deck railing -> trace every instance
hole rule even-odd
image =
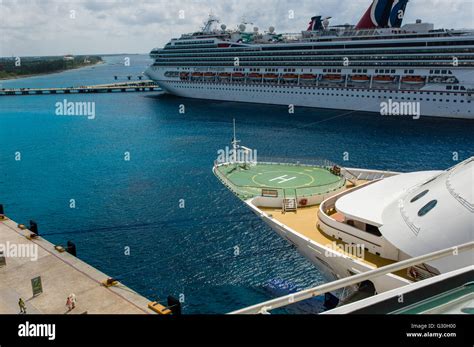
[[[303,290],[296,293],[290,294],[251,306],[229,313],[232,314],[256,314],[267,313],[271,310],[287,306],[328,292],[332,292],[342,288],[369,280],[376,277],[405,269],[420,264],[449,256],[454,256],[462,252],[474,249],[474,241],[457,246],[451,247],[420,256],[412,258],[395,263],[362,273],[321,285],[316,287]]]

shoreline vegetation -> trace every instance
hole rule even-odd
[[[77,56],[69,56],[37,57],[0,57],[0,80],[17,79],[61,72],[104,63],[101,56],[87,56],[83,55]]]

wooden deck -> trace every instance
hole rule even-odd
[[[334,242],[345,245],[346,243],[340,240],[326,234],[317,227],[318,221],[318,217],[319,205],[318,205],[301,208],[298,208],[297,212],[289,212],[283,213],[281,209],[273,208],[267,208],[261,207],[260,209],[266,213],[272,215],[274,219],[275,219],[299,233],[324,246],[330,245]],[[363,258],[359,258],[352,254],[344,252],[346,255],[364,262],[372,267],[377,268],[391,264],[396,262],[394,260],[386,259],[369,252],[365,251]],[[409,279],[406,275],[406,271],[399,271],[394,274]]]

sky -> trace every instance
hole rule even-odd
[[[256,26],[262,31],[267,30],[269,26],[274,26],[279,33],[298,32],[307,28],[310,17],[314,15],[332,16],[331,25],[350,23],[355,24],[373,0],[173,0],[0,0],[0,56],[29,56],[74,54],[147,53],[154,47],[161,47],[172,38],[182,34],[198,30],[211,12],[230,28],[235,28],[243,21],[252,23],[249,28]],[[404,23],[414,22],[418,18],[442,28],[474,28],[474,0],[410,0],[407,7]]]

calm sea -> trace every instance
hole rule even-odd
[[[223,313],[295,290],[322,283],[323,279],[317,270],[256,217],[213,176],[211,169],[218,150],[228,145],[232,137],[232,118],[236,119],[238,136],[245,146],[257,149],[258,156],[307,158],[324,157],[347,166],[400,171],[446,168],[453,165],[453,151],[461,160],[474,155],[474,122],[449,119],[414,119],[343,111],[296,108],[295,114],[289,114],[287,107],[185,99],[154,93],[135,93],[0,97],[0,202],[5,205],[7,215],[18,222],[27,223],[31,218],[38,223],[41,234],[55,244],[65,244],[69,239],[77,244],[78,257],[151,299],[164,299],[169,295],[184,295],[184,313]],[[130,66],[124,66],[124,56],[105,57],[106,64],[61,73],[10,81],[0,81],[3,87],[46,87],[96,84],[113,82],[116,74],[122,82],[130,74],[134,79],[151,63],[146,55],[130,55]],[[59,116],[55,114],[55,104],[64,100],[95,102],[96,119],[77,116]],[[293,308],[289,312],[306,312],[319,308],[320,299],[312,304]],[[185,114],[179,113],[179,104],[185,105]],[[130,161],[124,160],[125,151],[129,153]],[[350,161],[341,162],[345,153]],[[71,208],[72,198],[76,208]]]

